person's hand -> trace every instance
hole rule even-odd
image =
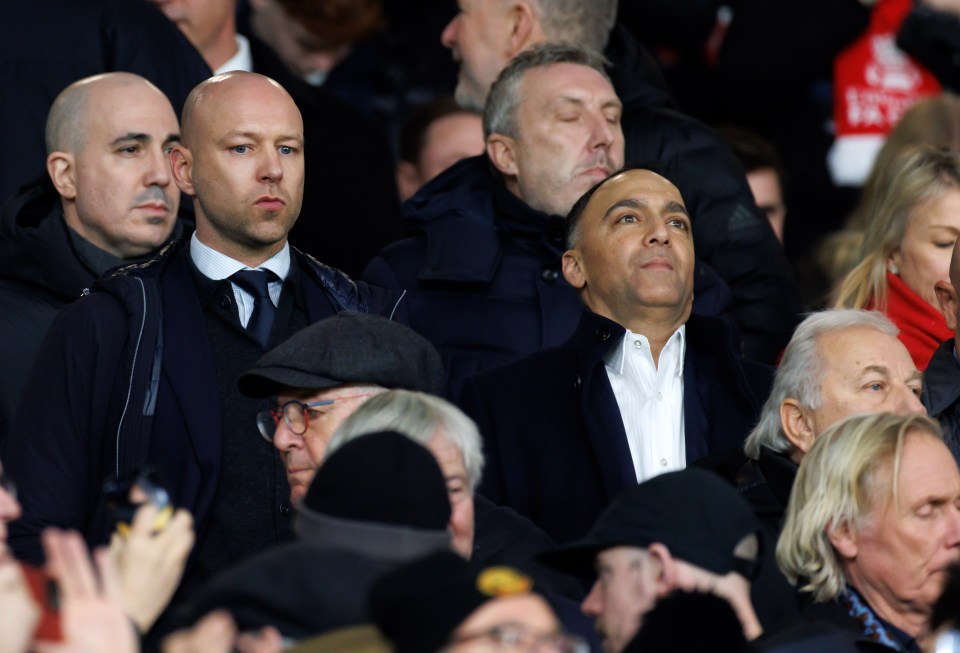
[[[960,15],[960,0],[921,0],[921,4],[928,6],[936,10],[956,15]]]
[[[0,546],[0,653],[23,653],[29,649],[40,615],[40,610],[33,598],[19,563],[7,555]]]
[[[223,610],[218,610],[207,615],[197,623],[194,627],[176,632],[164,639],[161,647],[162,653],[230,653],[237,635],[237,630],[232,618],[229,613]]]
[[[115,533],[110,543],[110,553],[119,572],[120,599],[126,613],[143,633],[149,631],[172,597],[182,577],[187,559],[195,540],[192,515],[184,509],[178,510],[163,530],[154,533],[154,525],[159,513],[154,504],[146,503],[136,511],[128,536],[124,538]]]
[[[281,653],[284,647],[283,638],[277,629],[271,626],[266,626],[255,632],[246,632],[238,636],[236,642],[236,650],[242,653]]]
[[[42,643],[35,646],[36,653],[138,653],[139,639],[119,600],[120,593],[118,572],[106,548],[95,551],[96,571],[91,563],[84,541],[77,532],[47,529],[41,537],[47,560],[47,573],[57,583],[63,643]]]

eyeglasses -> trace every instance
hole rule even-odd
[[[374,393],[365,393],[306,403],[295,400],[288,401],[277,409],[261,411],[256,416],[257,426],[262,437],[269,442],[273,443],[276,431],[280,424],[281,419],[290,431],[297,435],[304,435],[309,425],[309,419],[310,409],[322,406],[332,405],[339,401],[370,396]]]
[[[507,652],[555,653],[589,653],[589,647],[584,639],[561,632],[545,634],[537,634],[532,632],[526,627],[517,623],[506,623],[494,627],[484,632],[460,637],[451,641],[444,651],[452,651],[457,645],[481,639],[488,639],[494,646],[495,650]]]

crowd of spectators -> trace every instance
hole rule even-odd
[[[960,99],[960,3],[955,0],[650,0],[7,0],[0,8],[0,81],[9,97],[0,110],[0,351],[0,653],[378,652],[425,653],[478,651],[816,653],[827,651],[931,653],[960,650]]]

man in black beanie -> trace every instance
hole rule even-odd
[[[461,557],[449,552],[438,552],[402,566],[378,579],[370,590],[370,612],[379,629],[394,645],[396,653],[434,653],[441,650],[451,653],[470,650],[479,642],[485,642],[497,649],[548,651],[558,653],[585,653],[590,649],[582,639],[564,633],[556,617],[545,600],[533,591],[533,584],[530,578],[509,567],[490,567],[477,575]]]
[[[390,389],[404,389],[438,394],[443,388],[443,368],[439,354],[429,342],[409,328],[379,316],[345,311],[305,328],[260,358],[252,368],[240,376],[237,387],[244,396],[255,398],[276,397],[275,409],[258,413],[257,424],[261,436],[278,448],[285,466],[293,505],[302,499],[335,430],[365,399]],[[289,512],[291,505],[285,502],[283,509]]]
[[[444,478],[432,454],[420,445],[397,433],[381,432],[349,443],[329,456],[310,487],[294,527],[299,540],[251,557],[212,580],[195,596],[185,621],[192,624],[214,609],[226,609],[243,632],[269,625],[275,626],[285,638],[296,640],[341,627],[370,622],[366,602],[367,592],[374,579],[398,564],[438,551],[449,551],[452,543],[447,528],[450,510]]]

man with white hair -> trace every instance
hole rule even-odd
[[[931,609],[942,590],[949,566],[960,562],[960,471],[944,442],[940,426],[933,420],[921,415],[899,416],[883,413],[850,417],[819,436],[805,456],[799,470],[776,554],[781,570],[809,600],[803,612],[805,619],[832,622],[855,642],[871,641],[896,651],[920,652],[918,641],[927,634]],[[794,646],[788,649],[798,653],[824,649],[811,641],[804,641],[807,634],[802,627],[794,631]]]
[[[737,475],[737,487],[753,508],[764,529],[769,542],[776,542],[799,464],[817,436],[836,421],[854,414],[886,411],[901,414],[925,414],[919,399],[921,377],[904,345],[897,337],[897,329],[882,313],[852,309],[834,309],[811,314],[799,325],[785,351],[758,423],[746,440],[744,449],[749,460]],[[772,551],[767,549],[760,575],[753,587],[753,598],[764,623],[774,623],[791,617],[796,610],[792,592],[772,560]]]

